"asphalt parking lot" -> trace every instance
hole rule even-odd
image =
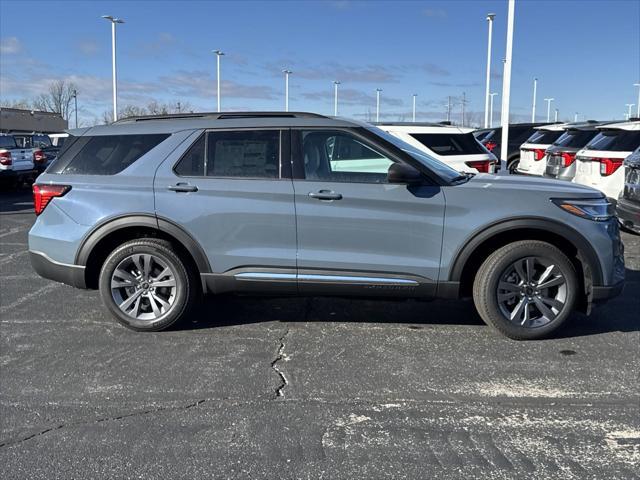
[[[97,292],[78,290],[37,277],[28,264],[27,231],[34,220],[29,193],[0,193],[0,391],[1,410],[0,459],[4,478],[533,478],[640,478],[640,237],[625,234],[627,284],[623,295],[587,317],[577,314],[555,339],[519,343],[499,336],[482,323],[469,302],[397,302],[328,298],[260,298],[226,297],[208,301],[191,321],[170,332],[143,334],[131,332],[115,323],[103,308]]]

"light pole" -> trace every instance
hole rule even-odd
[[[515,0],[508,0],[508,7],[506,49],[503,74],[503,81],[502,104],[501,116],[502,132],[501,145],[508,146],[509,126],[510,90],[513,41],[514,20],[515,8]],[[501,148],[501,167],[507,172],[507,162],[508,148]]]
[[[341,82],[337,80],[333,82],[334,86],[334,116],[338,116],[338,87],[341,83]]]
[[[493,115],[494,107],[493,109],[494,101],[494,96],[498,95],[498,93],[490,93],[490,100],[489,119],[489,123],[488,127],[493,129]]]
[[[116,60],[116,24],[121,23],[119,24],[125,23],[123,19],[118,18],[108,15],[104,15],[101,17],[111,22],[112,28],[112,68],[113,102],[113,121],[115,122],[117,119],[117,83]]]
[[[553,98],[544,98],[544,102],[545,100],[547,103],[547,123],[551,122],[550,121],[550,108],[551,102],[555,99]]]
[[[287,69],[283,69],[282,71],[285,75],[285,111],[289,112],[289,75],[293,72]]]
[[[631,118],[631,108],[636,104],[625,104],[627,107],[628,111],[627,116],[627,120]]]
[[[578,120],[578,118],[579,112],[575,112],[574,118],[574,122],[577,122]]]
[[[415,124],[416,120],[416,100],[417,94],[413,94],[412,97],[412,104],[413,102],[412,111],[412,120]]]
[[[380,92],[382,92],[382,89],[378,88],[376,90],[376,122],[379,122],[380,104]]]
[[[465,114],[466,96],[466,92],[463,92],[463,97],[461,103],[461,113],[462,117],[461,122],[461,126],[464,127],[465,125]]]
[[[486,78],[485,107],[485,112],[484,127],[487,128],[489,124],[489,110],[490,82],[491,59],[492,47],[492,40],[493,22],[495,15],[494,13],[489,13],[486,18],[488,22],[488,40],[487,55]]]
[[[637,111],[637,117],[640,118],[640,83],[634,83],[634,86],[638,87],[638,94]]]
[[[555,109],[554,122],[558,122],[558,117],[559,111],[557,108]]]
[[[450,122],[451,118],[451,96],[448,96],[447,105],[447,114],[446,121],[449,122]]]
[[[531,122],[535,122],[536,108],[537,85],[537,78],[534,78],[533,89],[532,111],[532,113]]]
[[[221,112],[221,81],[220,68],[221,56],[225,55],[223,51],[217,50],[211,51],[216,54],[217,74],[217,112]]]
[[[78,126],[78,121],[77,102],[77,90],[74,89],[73,92],[74,103],[75,123],[75,127],[77,130]]]

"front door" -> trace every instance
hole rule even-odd
[[[296,292],[296,241],[295,218],[292,181],[289,174],[282,171],[282,165],[289,167],[289,130],[272,129],[250,130],[208,131],[198,135],[178,161],[165,161],[158,169],[154,184],[157,215],[176,223],[195,239],[203,249],[213,271],[206,280],[212,290],[218,292],[229,290],[251,290],[272,281],[271,290]]]
[[[427,296],[434,293],[439,273],[444,217],[444,196],[439,186],[429,185],[414,187],[387,183],[387,170],[394,161],[401,161],[383,154],[368,140],[351,130],[332,130],[310,129],[293,132],[292,156],[299,178],[294,179],[298,242],[298,285],[301,292],[331,291],[336,293],[389,294]]]

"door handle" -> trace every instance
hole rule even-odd
[[[343,198],[342,194],[333,191],[327,190],[321,190],[317,192],[311,192],[307,195],[311,198],[322,200],[339,200]]]
[[[176,192],[196,192],[198,191],[198,187],[194,185],[191,185],[187,183],[177,183],[176,185],[172,185],[167,187],[168,190]]]

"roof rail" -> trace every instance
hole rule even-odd
[[[246,112],[206,112],[184,113],[135,116],[123,118],[113,123],[123,123],[156,120],[171,120],[180,119],[207,118],[222,120],[227,119],[262,118],[329,118],[323,115],[309,112],[275,112],[259,111],[253,112],[250,111]]]
[[[451,123],[447,124],[443,122],[371,122],[372,125],[379,126],[379,125],[386,126],[428,126],[441,127],[452,126]]]

